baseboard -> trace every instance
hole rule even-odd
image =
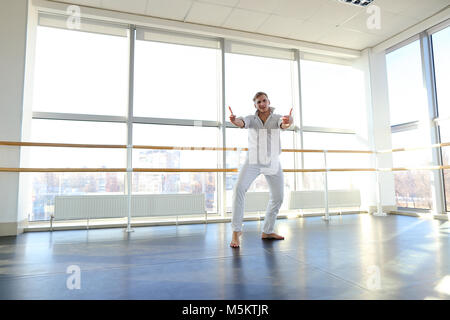
[[[415,212],[399,211],[391,211],[390,214],[395,215],[399,215],[415,217],[421,217],[421,214]]]
[[[448,221],[450,220],[450,218],[448,214],[437,214],[433,215],[433,218],[437,220]]]
[[[34,226],[31,224],[23,228],[24,232],[43,232],[69,230],[86,230],[87,228],[86,224],[74,225],[62,225],[58,226],[54,224],[52,230],[49,225],[47,226]],[[227,223],[231,222],[231,217],[224,217],[222,218],[210,218],[206,223],[204,219],[192,220],[179,220],[178,225],[221,223]],[[172,221],[160,221],[156,222],[131,222],[131,227],[167,226],[172,226],[177,225],[177,223]],[[128,223],[122,222],[120,223],[112,223],[90,224],[88,229],[126,228]],[[264,220],[264,215],[258,216],[254,216],[244,217],[243,221],[260,221]],[[312,214],[299,215],[295,218],[302,218],[324,216],[324,213],[310,213]],[[342,212],[342,215],[361,214],[367,214],[367,211],[350,211],[346,212]],[[277,217],[277,219],[290,219],[289,215],[281,212]],[[329,214],[331,216],[337,216],[341,214],[334,212]]]
[[[329,212],[328,216],[339,216],[344,215],[363,214],[367,214],[367,211],[348,211],[344,212]],[[325,216],[325,213],[323,212],[315,212],[311,213],[301,213],[296,216],[300,218],[314,217],[318,217]]]
[[[397,206],[390,205],[386,205],[381,207],[382,211],[383,212],[388,214],[390,213],[398,210]],[[378,207],[376,206],[369,206],[368,209],[367,208],[369,214],[377,213],[378,209]]]
[[[5,223],[0,223],[0,236],[15,236],[21,233],[23,233],[24,227],[24,226],[23,222],[3,222]]]

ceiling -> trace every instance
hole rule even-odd
[[[60,0],[54,2],[63,2],[144,15],[174,20],[189,23],[193,23],[286,38],[358,50],[374,46],[431,16],[450,5],[450,0],[374,0],[372,4],[380,8],[380,29],[367,27],[367,20],[374,16],[373,12],[368,13],[367,8],[351,5],[334,0]]]

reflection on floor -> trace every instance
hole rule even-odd
[[[401,216],[376,217],[365,214],[333,216],[328,223],[319,217],[277,220],[276,229],[287,239],[280,241],[262,241],[260,237],[263,221],[245,221],[241,249],[230,249],[231,232],[229,223],[147,227],[135,228],[133,233],[128,234],[122,229],[105,229],[27,233],[14,237],[0,237],[0,299],[239,299],[450,299],[450,236],[448,222]]]

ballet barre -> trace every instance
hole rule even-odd
[[[317,153],[323,153],[324,157],[324,168],[316,169],[283,169],[283,172],[322,172],[324,176],[325,204],[325,211],[324,220],[329,220],[328,193],[328,172],[376,172],[376,185],[377,211],[376,215],[383,216],[387,215],[382,211],[381,202],[381,185],[379,176],[380,172],[406,171],[419,170],[441,170],[450,169],[450,165],[446,165],[415,167],[379,168],[377,154],[419,150],[433,148],[450,146],[450,142],[424,146],[404,148],[388,149],[379,151],[371,150],[342,150],[338,149],[334,150],[306,149],[280,149],[284,152]],[[0,141],[0,146],[33,147],[60,147],[83,148],[111,148],[134,149],[173,150],[214,151],[248,151],[248,148],[242,148],[232,147],[228,148],[214,147],[172,146],[131,145],[86,144],[52,143]],[[107,172],[125,172],[129,173],[136,172],[211,172],[238,173],[238,168],[0,168],[0,172]],[[327,163],[327,153],[349,153],[372,154],[375,165],[375,168],[328,168]],[[127,220],[130,220],[130,206],[128,206],[129,215]],[[130,191],[128,196],[131,197]]]

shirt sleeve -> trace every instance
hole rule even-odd
[[[244,127],[240,128],[243,129],[248,129],[250,124],[251,118],[251,116],[242,117],[242,116],[240,117],[235,118],[237,119],[241,119],[244,123]]]
[[[288,129],[290,127],[286,128],[282,128],[281,126],[282,122],[282,117],[280,114],[278,121],[278,128],[284,131]]]

